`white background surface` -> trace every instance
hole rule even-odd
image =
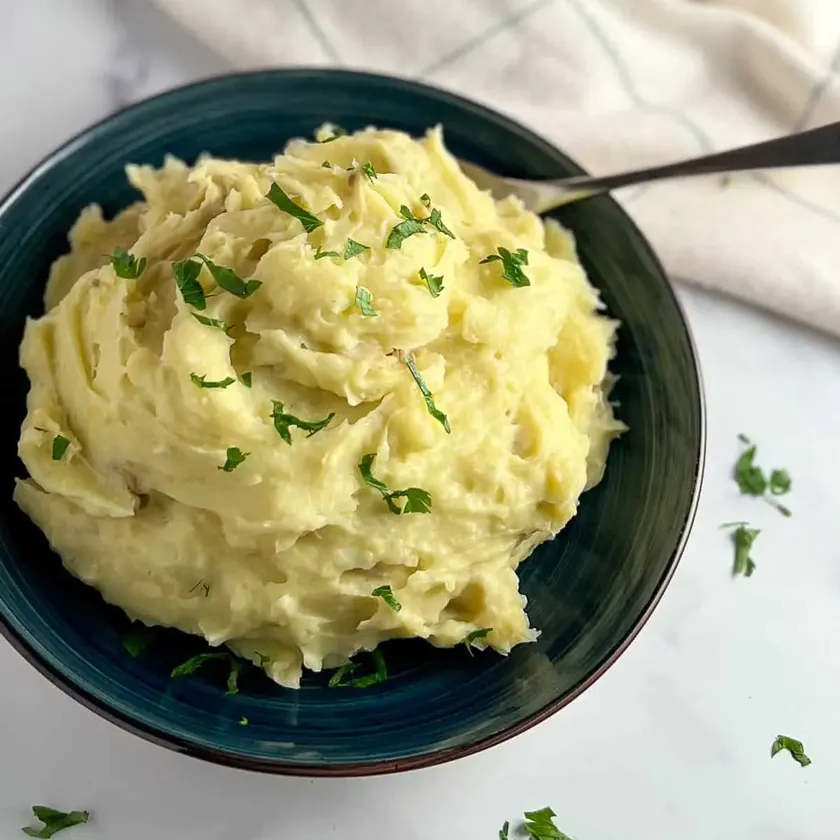
[[[374,779],[312,781],[265,777],[207,765],[143,742],[93,715],[57,690],[0,641],[0,840],[19,837],[31,804],[91,809],[93,821],[60,837],[98,840],[294,840],[301,838],[433,840],[494,840],[502,822],[548,804],[558,811],[558,825],[577,840],[836,840],[840,835],[840,669],[837,652],[840,641],[840,449],[836,440],[840,410],[840,343],[700,291],[680,289],[698,343],[708,396],[708,464],[697,523],[676,577],[646,629],[608,674],[567,709],[527,734],[477,756],[431,770]],[[109,3],[104,0],[0,0],[0,188],[7,189],[31,164],[72,133],[117,107],[160,89],[226,70],[224,63],[140,0]],[[740,431],[758,441],[760,464],[787,467],[794,479],[793,518],[787,521],[758,500],[740,498],[730,475]],[[763,530],[752,551],[758,569],[752,579],[731,579],[732,546],[718,525],[732,519],[747,519]],[[785,754],[769,760],[770,744],[779,732],[802,739],[814,764],[803,770]]]

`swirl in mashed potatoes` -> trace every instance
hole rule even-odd
[[[297,687],[303,669],[334,668],[387,639],[417,637],[447,648],[487,628],[477,644],[503,652],[535,638],[518,587],[517,566],[540,543],[556,534],[574,516],[581,493],[600,478],[610,438],[620,430],[604,394],[616,323],[601,315],[599,300],[576,258],[572,237],[556,223],[544,223],[513,199],[496,202],[462,174],[436,129],[419,141],[392,131],[368,130],[326,142],[293,141],[273,162],[262,165],[204,157],[192,168],[170,157],[160,169],[129,165],[128,178],[145,199],[106,222],[97,206],[85,209],[70,234],[71,251],[53,265],[46,293],[46,315],[27,323],[20,359],[32,383],[18,450],[32,478],[18,482],[14,498],[44,533],[69,570],[135,619],[198,634],[259,664],[281,685]],[[137,277],[119,276],[108,256],[116,248],[129,250]],[[298,213],[266,198],[275,183]],[[231,270],[219,285],[219,267]]]

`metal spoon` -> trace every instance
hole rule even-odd
[[[545,212],[556,207],[626,186],[668,178],[714,174],[774,168],[840,163],[840,121],[822,127],[743,147],[671,164],[608,176],[577,176],[556,180],[534,181],[500,177],[474,164],[460,162],[462,170],[482,189],[489,190],[498,199],[511,195],[519,196],[527,209],[537,213]]]

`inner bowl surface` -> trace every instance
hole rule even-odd
[[[26,315],[41,315],[43,290],[50,263],[67,249],[66,233],[85,204],[99,202],[108,217],[137,198],[122,174],[126,162],[160,164],[167,152],[191,162],[202,152],[257,161],[272,157],[293,136],[308,136],[326,120],[353,130],[373,125],[419,133],[440,122],[452,153],[510,177],[551,178],[580,173],[579,167],[551,145],[505,117],[443,91],[388,77],[328,70],[280,70],[223,77],[173,91],[133,107],[84,132],[36,168],[0,207],[0,355],[5,373],[0,424],[0,628],[13,645],[54,683],[103,716],[157,743],[216,762],[277,773],[311,775],[360,775],[429,766],[477,751],[526,730],[576,697],[618,657],[645,622],[673,573],[694,514],[703,462],[704,434],[701,386],[692,342],[681,310],[661,267],[640,232],[612,199],[603,197],[568,206],[552,214],[575,233],[582,262],[611,314],[622,322],[613,370],[619,377],[613,396],[630,431],[614,444],[603,483],[583,496],[578,515],[556,539],[544,545],[519,569],[531,621],[543,633],[537,643],[518,647],[505,659],[488,651],[471,658],[465,650],[439,651],[417,641],[385,645],[390,679],[367,690],[329,689],[323,676],[309,676],[300,691],[281,690],[255,671],[244,678],[240,695],[224,695],[224,681],[210,669],[189,679],[170,680],[170,668],[201,648],[198,642],[168,630],[147,654],[133,660],[122,647],[128,619],[64,570],[40,533],[12,502],[13,479],[25,473],[15,451],[29,383],[16,361]]]

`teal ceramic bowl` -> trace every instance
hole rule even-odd
[[[614,395],[630,431],[614,445],[603,483],[583,497],[578,516],[557,538],[541,547],[520,569],[532,623],[543,632],[537,643],[516,648],[507,659],[488,652],[471,657],[465,649],[441,651],[416,642],[386,644],[390,679],[366,690],[330,689],[323,677],[308,677],[300,691],[279,689],[255,670],[243,676],[239,695],[226,696],[223,675],[208,669],[188,679],[170,680],[171,667],[201,648],[198,642],[170,631],[144,654],[132,659],[122,644],[128,620],[66,572],[43,538],[11,501],[14,477],[25,474],[15,451],[28,385],[16,361],[26,315],[38,315],[49,264],[66,249],[66,233],[84,205],[98,201],[109,215],[135,199],[122,174],[126,162],[160,164],[166,152],[192,162],[201,152],[253,160],[269,159],[292,136],[308,136],[325,120],[356,130],[372,124],[418,133],[439,122],[455,155],[512,177],[553,178],[582,172],[578,166],[553,146],[503,116],[443,91],[392,78],[336,71],[282,70],[225,77],[180,89],[136,105],[84,132],[39,165],[0,205],[0,364],[5,373],[0,420],[0,627],[13,646],[56,685],[109,720],[163,746],[223,764],[269,772],[306,775],[361,775],[429,766],[482,750],[520,733],[559,710],[591,685],[621,654],[650,615],[673,574],[691,525],[699,490],[704,452],[704,414],[699,372],[690,334],[671,286],[645,239],[613,199],[602,197],[564,208],[554,215],[575,233],[582,261],[612,316],[622,321],[614,370],[620,377]]]

